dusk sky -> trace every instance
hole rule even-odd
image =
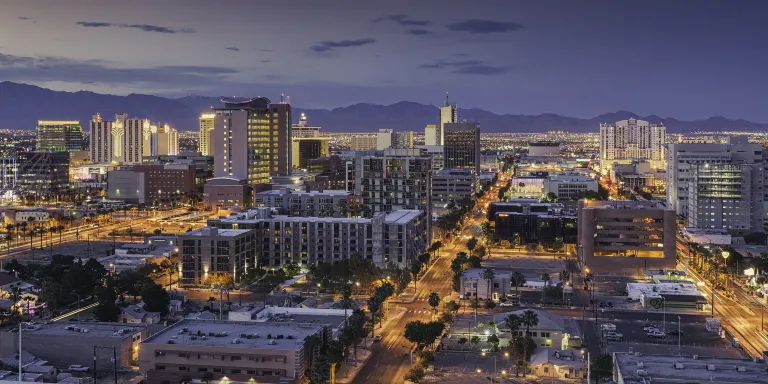
[[[463,108],[477,107],[499,113],[530,114],[549,112],[585,118],[621,109],[689,120],[717,115],[768,123],[768,1],[760,1],[415,1],[258,1],[156,0],[126,1],[82,0],[0,0],[0,81],[23,82],[66,91],[86,90],[116,94],[141,93],[171,96],[199,95],[266,96],[276,100],[281,92],[291,96],[293,105],[309,108],[330,108],[362,102],[385,104],[406,100],[439,105],[447,92]]]

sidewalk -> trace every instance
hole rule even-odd
[[[363,368],[372,354],[371,350],[364,349],[358,346],[357,355],[357,360],[354,356],[354,351],[350,348],[349,364],[341,362],[340,367],[336,373],[336,383],[346,384],[352,382],[361,369]]]

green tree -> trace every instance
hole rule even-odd
[[[540,199],[540,202],[547,203],[554,203],[558,201],[558,197],[555,193],[551,192],[549,192]]]
[[[469,263],[470,268],[481,268],[482,264],[481,265],[481,260],[478,256],[472,255],[474,256],[469,257],[467,261],[468,265]]]
[[[439,295],[435,292],[431,292],[428,298],[428,302],[432,309],[433,314],[436,314],[437,312],[438,307],[440,303],[440,299]]]
[[[487,339],[487,342],[491,344],[491,350],[494,351],[498,350],[498,345],[500,341],[497,335],[493,334],[491,335],[489,335]]]
[[[482,234],[486,241],[487,251],[489,258],[491,255],[491,245],[494,240],[494,230],[490,222],[486,220],[481,226]]]
[[[168,293],[161,285],[153,283],[149,283],[144,285],[141,291],[142,300],[145,305],[144,307],[146,311],[155,312],[160,312],[163,317],[168,311],[168,307],[170,300]]]
[[[603,354],[592,360],[591,365],[591,369],[592,375],[595,379],[595,383],[599,383],[602,378],[609,378],[612,376],[613,364],[612,356],[609,354]]]
[[[117,306],[116,302],[117,296],[113,281],[113,279],[108,278],[105,285],[101,290],[99,297],[99,302],[94,311],[94,316],[101,322],[117,322],[121,313],[121,309]]]
[[[404,335],[405,338],[416,346],[421,346],[425,344],[427,331],[426,324],[420,321],[412,321],[407,323],[405,328]]]
[[[524,285],[526,281],[524,275],[518,271],[517,271],[512,274],[512,281],[515,286],[515,293],[518,294],[518,288]]]
[[[382,300],[378,296],[374,294],[367,301],[368,310],[371,312],[371,324],[372,324],[371,328],[372,338],[375,332],[376,314],[381,310],[382,304]]]
[[[754,245],[766,245],[766,240],[768,236],[768,234],[767,234],[763,232],[751,232],[744,236],[744,240],[747,244]]]
[[[493,281],[495,277],[495,273],[494,269],[490,268],[486,268],[482,273],[482,277],[485,281],[486,279],[487,286],[486,299],[491,299],[493,291]]]
[[[480,245],[480,246],[477,247],[474,252],[476,256],[482,260],[486,255],[487,254],[487,250],[485,246]]]
[[[544,299],[546,289],[549,285],[549,283],[551,279],[549,274],[547,273],[543,273],[541,276],[542,281],[543,279],[544,285],[542,288],[542,301],[543,303]]]
[[[502,321],[505,327],[510,329],[511,341],[511,345],[515,346],[521,324],[521,317],[514,313],[510,313]],[[514,359],[516,367],[516,370],[519,370],[519,361],[516,359]],[[515,348],[512,348],[514,354],[516,350]]]
[[[344,285],[341,290],[342,296],[340,303],[341,307],[346,311],[344,316],[347,320],[347,311],[352,308],[353,301],[351,299],[352,290],[350,285]]]
[[[474,237],[473,237],[466,241],[466,246],[469,251],[469,255],[472,256],[473,252],[473,251],[476,247],[478,243],[478,240]]]
[[[422,264],[418,260],[414,260],[411,264],[410,271],[412,275],[412,280],[414,284],[414,293],[416,290],[416,283],[418,274],[421,270]]]
[[[537,347],[536,342],[532,339],[530,335],[526,335],[528,336],[517,338],[515,341],[515,350],[518,356],[522,356],[523,370],[523,377],[526,377],[526,373],[530,358],[535,351]]]
[[[451,300],[446,305],[446,310],[456,313],[459,309],[460,308],[458,303],[455,302],[457,301]]]
[[[484,308],[492,313],[493,309],[496,307],[496,303],[492,300],[490,299],[486,299],[484,302]]]

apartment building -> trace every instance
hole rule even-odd
[[[480,190],[480,186],[478,178],[473,169],[443,169],[443,170],[433,173],[432,178],[431,192],[433,208],[437,211],[447,211],[446,207],[450,202],[459,203],[466,199],[472,200],[475,194]]]
[[[350,138],[350,149],[354,151],[369,150],[373,150],[377,149],[377,143],[378,141],[377,136],[367,135],[355,135]]]
[[[601,163],[607,166],[616,161],[629,161],[643,159],[661,163],[665,160],[664,151],[664,145],[666,138],[666,127],[662,124],[652,124],[647,121],[631,118],[619,121],[614,124],[600,124],[600,157]]]
[[[562,175],[550,176],[544,180],[544,194],[553,193],[560,199],[576,199],[584,193],[588,191],[598,192],[598,182],[591,177],[574,174]]]
[[[256,193],[254,199],[254,207],[267,207],[277,209],[279,213],[292,216],[313,217],[345,217],[349,216],[349,203],[351,195],[348,191],[330,190],[302,192],[293,191],[286,188],[282,188],[278,190],[272,190]]]
[[[179,256],[181,260],[180,271],[181,285],[195,285],[204,284],[209,277],[215,273],[231,274],[236,282],[240,280],[249,268],[254,268],[256,260],[256,250],[257,232],[246,229],[222,229],[211,227],[207,227],[179,235],[180,252]]]
[[[380,212],[390,212],[403,209],[408,210],[422,210],[431,216],[431,157],[424,155],[420,149],[391,149],[378,153],[362,153],[357,155],[355,159],[355,194],[362,197],[364,207],[368,207],[368,217]]]

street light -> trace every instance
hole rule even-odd
[[[724,264],[725,274],[724,279],[725,277],[725,289],[726,295],[728,290],[728,285],[727,266],[727,260],[730,254],[728,251],[722,251],[722,253],[721,254],[724,260]]]

